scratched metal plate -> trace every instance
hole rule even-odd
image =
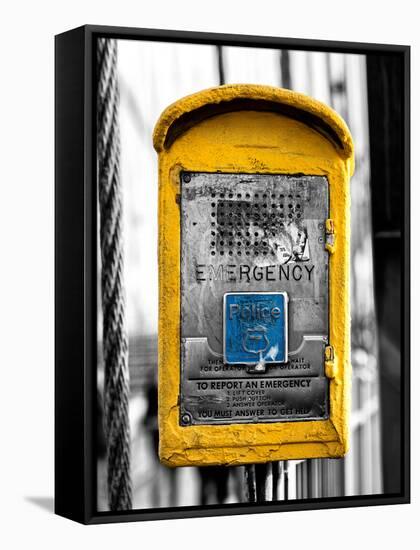
[[[329,216],[328,180],[320,176],[304,176],[197,173],[182,173],[181,178],[181,349],[180,425],[293,421],[323,419],[328,417],[328,382],[324,374],[324,348],[328,340],[328,253],[325,249],[325,221]],[[223,360],[223,296],[231,292],[286,292],[288,297],[288,362],[268,364],[263,372],[251,372],[248,365],[226,365]]]

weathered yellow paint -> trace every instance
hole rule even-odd
[[[160,117],[154,132],[154,145],[159,154],[159,402],[160,459],[163,463],[172,466],[221,464],[232,465],[290,459],[343,456],[347,449],[349,437],[350,383],[349,248],[350,226],[349,211],[350,203],[349,180],[354,167],[352,138],[344,121],[329,107],[302,94],[272,87],[252,85],[229,85],[202,91],[182,99],[168,107]],[[326,374],[330,379],[330,419],[317,421],[217,425],[180,427],[178,400],[180,381],[180,212],[178,200],[180,190],[180,174],[182,170],[201,172],[257,173],[322,175],[328,178],[330,189],[330,217],[334,235],[334,245],[330,249],[330,349],[326,355]],[[238,104],[238,100],[250,100],[257,103]]]

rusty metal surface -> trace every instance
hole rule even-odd
[[[181,180],[181,425],[219,423],[272,422],[328,418],[328,383],[324,375],[324,349],[328,336],[328,253],[325,249],[325,221],[328,217],[328,181],[322,176],[290,176],[280,175],[183,173]],[[288,296],[288,362],[267,365],[263,372],[252,373],[246,365],[228,365],[223,362],[223,296],[229,292],[285,292]]]

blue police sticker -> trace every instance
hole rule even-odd
[[[278,292],[242,293],[236,292],[224,294],[224,362],[230,364],[255,364],[260,362],[269,363],[282,363],[287,361],[287,308],[288,298],[286,292]]]

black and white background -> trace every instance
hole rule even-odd
[[[157,334],[158,312],[157,206],[158,192],[157,156],[152,143],[153,128],[165,107],[185,95],[220,84],[253,83],[280,86],[310,95],[334,108],[348,124],[355,143],[355,172],[351,180],[351,360],[353,369],[350,453],[342,460],[301,460],[274,464],[278,478],[267,480],[276,487],[277,500],[389,494],[400,490],[399,430],[400,426],[400,381],[399,286],[400,257],[391,263],[383,250],[379,260],[374,254],[374,242],[380,232],[387,251],[400,238],[395,234],[383,236],[383,229],[399,228],[402,187],[390,188],[392,176],[386,166],[383,180],[377,174],[376,164],[384,161],[377,153],[376,143],[397,157],[398,149],[392,141],[384,141],[383,135],[396,129],[399,111],[389,107],[402,101],[397,78],[381,59],[358,54],[237,47],[126,40],[118,39],[117,44],[117,72],[120,92],[119,117],[121,147],[120,166],[120,183],[123,210],[124,280],[126,299],[126,327],[128,335],[129,397],[129,418],[131,441],[132,508],[136,509],[247,502],[244,468],[179,468],[174,470],[160,465],[157,454]],[[118,504],[107,492],[107,464],[106,451],[98,457],[98,511],[109,510],[108,500],[124,510],[125,500]],[[101,412],[109,398],[104,397],[104,365],[102,359],[102,303],[98,302],[98,393]],[[383,99],[389,120],[378,124],[370,112],[373,103]],[[387,195],[394,198],[394,207],[383,213]],[[382,83],[393,90],[378,89],[375,82],[383,70]],[[396,320],[392,325],[388,317],[390,307],[395,309]],[[101,450],[107,446],[106,430],[100,432],[104,441]],[[401,167],[396,163],[396,178],[401,177]],[[379,282],[382,289],[375,295],[374,288]],[[100,414],[98,426],[106,424]],[[99,262],[98,281],[100,286],[101,267]],[[386,413],[387,429],[382,428]]]

